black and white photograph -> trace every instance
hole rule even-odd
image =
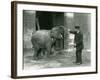
[[[66,5],[48,4],[48,5],[40,3],[22,3],[18,2],[20,3],[16,3],[16,9],[15,7],[16,13],[12,13],[16,16],[15,22],[13,21],[16,25],[16,31],[14,28],[16,35],[16,42],[15,40],[17,46],[16,47],[16,60],[12,61],[12,62],[16,61],[16,73],[17,71],[16,77],[29,76],[38,76],[62,74],[66,74],[89,73],[96,73],[97,67],[96,69],[97,61],[96,63],[97,54],[96,47],[97,49],[96,38],[97,40],[96,33],[97,26],[96,23],[96,16],[97,18],[96,11],[96,6],[84,6]]]
[[[87,13],[79,13],[61,12],[53,12],[41,11],[23,10],[23,52],[24,64],[23,68],[26,69],[33,69],[52,68],[68,67],[83,66],[91,66],[91,29],[91,25],[90,21],[91,17],[91,14]]]

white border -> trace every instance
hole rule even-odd
[[[96,55],[95,51],[96,49],[96,45],[95,47],[96,43],[95,44],[96,40],[96,31],[95,33],[96,29],[96,10],[92,8],[86,8],[70,7],[64,7],[54,6],[38,5],[34,5],[22,4],[18,4],[17,7],[17,76],[26,76],[37,75],[52,74],[56,74],[67,73],[71,73],[86,72],[91,72],[95,71],[96,67],[95,68],[96,62],[95,64],[96,60],[95,62]],[[23,44],[22,46],[23,40],[22,41],[23,33],[22,35],[23,28],[23,10],[31,10],[46,11],[54,11],[56,10],[58,12],[70,12],[85,13],[91,13],[91,66],[89,67],[76,67],[72,68],[74,67],[68,68],[59,68],[59,69],[57,68],[49,69],[33,70],[22,70],[22,62],[23,58],[22,60],[23,53],[22,55],[23,46],[22,48]]]

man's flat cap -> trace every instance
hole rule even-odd
[[[75,26],[76,29],[79,29],[81,27],[79,26]]]

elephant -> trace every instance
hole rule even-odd
[[[47,54],[48,57],[52,52],[52,48],[53,48],[55,43],[57,39],[63,39],[64,28],[61,26],[55,26],[57,27],[54,27],[50,30],[38,30],[34,33],[32,34],[31,41],[32,44],[34,49],[34,59],[37,59],[35,60],[39,59],[39,54],[40,56],[41,52],[44,54],[48,53]]]

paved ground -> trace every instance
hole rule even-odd
[[[68,50],[56,51],[53,56],[52,54],[49,58],[45,57],[39,60],[33,60],[33,55],[34,53],[32,49],[28,50],[25,50],[24,53],[24,69],[37,69],[50,68],[54,68],[65,67],[69,67],[84,66],[90,66],[90,62],[91,64],[90,59],[90,51],[83,50],[82,56],[83,60],[83,64],[79,65],[77,65],[73,63],[75,60],[75,50],[66,51]]]

